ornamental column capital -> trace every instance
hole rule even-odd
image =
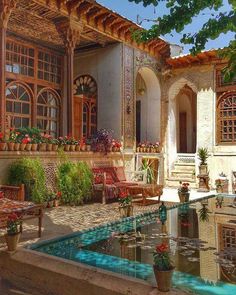
[[[56,27],[58,32],[62,39],[67,53],[71,54],[73,53],[76,46],[80,41],[81,32],[82,32],[84,27],[83,23],[79,22],[72,22],[71,20],[67,20],[62,22],[56,23]]]
[[[4,28],[7,29],[7,25],[9,20],[9,18],[13,9],[15,9],[17,4],[20,1],[18,0],[0,0],[0,28]]]

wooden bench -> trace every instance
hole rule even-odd
[[[102,194],[102,203],[106,203],[107,200],[111,199],[115,199],[119,198],[121,192],[125,191],[128,192],[128,187],[142,185],[146,183],[146,171],[133,171],[128,173],[135,175],[131,180],[132,181],[127,180],[124,169],[124,167],[112,167],[109,166],[105,167],[96,167],[92,168],[93,173],[94,177],[94,183],[93,185],[94,193],[101,192]]]

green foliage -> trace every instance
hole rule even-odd
[[[209,156],[208,151],[208,149],[206,148],[199,148],[198,151],[198,157],[201,162],[200,165],[205,165],[207,164],[207,160]]]
[[[210,213],[209,209],[208,209],[206,204],[202,204],[202,207],[199,211],[199,218],[201,222],[208,222],[209,220],[209,213]]]
[[[27,134],[31,140],[31,143],[39,143],[41,140],[41,130],[37,129],[39,128],[33,127],[32,128],[26,127],[22,127],[24,128],[20,128],[16,130],[21,134],[18,136],[21,141]]]
[[[8,183],[11,185],[17,185],[24,184],[29,195],[31,200],[36,203],[41,203],[45,200],[46,190],[45,173],[41,161],[37,159],[22,158],[11,165],[9,170],[8,179]]]
[[[147,176],[147,182],[148,184],[152,184],[154,180],[154,170],[152,166],[152,161],[148,159],[144,159],[142,163],[141,171],[142,170],[146,170]]]
[[[236,32],[236,0],[228,0],[228,2],[231,6],[231,10],[224,12],[218,12],[224,5],[224,0],[180,0],[176,1],[172,0],[129,0],[130,2],[141,3],[145,6],[152,5],[156,6],[161,2],[165,2],[166,6],[169,10],[169,14],[165,15],[162,17],[157,18],[157,23],[152,26],[150,30],[138,30],[133,33],[134,38],[139,42],[147,42],[160,36],[168,34],[174,31],[181,33],[187,25],[188,25],[192,22],[194,17],[204,15],[205,8],[206,9],[210,10],[211,16],[198,32],[183,34],[181,41],[184,44],[194,45],[190,51],[194,55],[205,49],[206,43],[210,40],[214,40],[218,38],[221,33],[225,34],[228,32]],[[228,80],[236,76],[236,60],[235,56],[236,46],[236,42],[232,40],[229,47],[219,51],[219,54],[224,57],[228,58],[229,64],[225,71],[225,79]]]
[[[58,189],[62,194],[62,202],[66,204],[77,205],[81,204],[85,201],[89,200],[91,197],[92,186],[92,182],[93,176],[91,170],[85,162],[79,162],[75,163],[68,161],[63,161],[59,166],[57,175],[58,183]]]

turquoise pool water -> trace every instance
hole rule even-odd
[[[93,266],[113,272],[147,281],[151,284],[155,285],[155,281],[152,268],[152,253],[155,245],[163,240],[168,238],[172,255],[176,268],[173,277],[173,285],[178,288],[197,294],[204,295],[230,295],[236,294],[236,285],[228,282],[226,279],[219,276],[219,264],[214,260],[217,260],[217,247],[209,247],[206,241],[201,239],[201,232],[202,224],[198,224],[197,219],[198,206],[202,204],[195,202],[190,202],[193,204],[186,204],[172,208],[168,212],[168,218],[167,227],[170,234],[167,236],[161,234],[161,224],[157,222],[158,212],[152,212],[147,214],[143,214],[135,218],[129,218],[116,222],[84,231],[72,234],[62,238],[33,245],[30,249],[51,255]],[[235,274],[230,272],[228,279],[231,281],[234,280]],[[235,215],[231,214],[230,219],[236,221]],[[209,271],[213,277],[205,277]],[[210,202],[214,204],[216,199],[212,198]],[[212,226],[210,222],[203,226]],[[213,264],[212,270],[209,268]],[[222,279],[226,281],[219,281]]]

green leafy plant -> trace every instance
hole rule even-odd
[[[141,170],[146,170],[147,176],[147,183],[149,184],[153,183],[155,177],[154,176],[154,171],[152,167],[152,161],[151,161],[148,159],[144,159],[142,163]]]
[[[91,197],[92,186],[92,182],[93,176],[91,171],[87,164],[84,162],[73,163],[73,162],[66,160],[60,164],[58,168],[57,176],[58,184],[58,188],[62,195],[61,199],[63,203],[73,205],[77,205],[81,204],[85,201],[89,200]]]
[[[31,139],[31,143],[39,143],[41,140],[41,130],[35,127],[30,128],[28,127],[24,127],[22,128],[17,129],[18,133],[19,131],[19,137],[21,140],[26,137],[29,137]]]
[[[26,188],[26,191],[29,196],[28,199],[36,203],[40,203],[44,202],[45,197],[46,193],[46,188],[45,173],[41,161],[37,159],[22,158],[11,165],[9,169],[8,178],[8,183],[11,185],[17,185],[24,184]]]
[[[167,244],[163,243],[161,244],[156,246],[156,248],[153,254],[154,264],[154,265],[158,270],[163,271],[173,270],[173,266],[169,253],[169,248]]]
[[[207,160],[209,156],[208,149],[206,148],[199,148],[198,151],[198,157],[200,161],[200,165],[205,165],[207,164]]]
[[[22,221],[20,216],[15,213],[12,213],[8,215],[7,222],[7,234],[10,235],[14,235],[20,232],[19,227],[21,225]]]
[[[202,207],[199,211],[199,218],[201,222],[208,222],[209,220],[209,214],[210,212],[206,204],[202,204]]]

